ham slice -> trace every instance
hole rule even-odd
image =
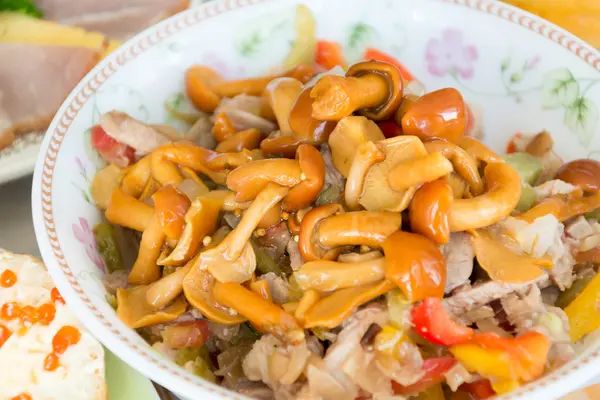
[[[0,42],[0,80],[0,148],[11,143],[15,134],[45,130],[64,99],[96,62],[98,57],[98,52],[90,48],[70,46],[53,46],[24,43],[12,43]]]
[[[78,1],[74,2],[70,0],[37,0],[36,4],[44,14],[45,18],[64,24],[78,26],[90,31],[100,32],[112,38],[125,39],[174,14],[185,9],[189,6],[189,0],[129,0],[125,3],[120,1]]]

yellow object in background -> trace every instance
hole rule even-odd
[[[545,19],[565,29],[586,41],[596,48],[600,48],[600,0],[504,0],[504,2],[524,9]]]

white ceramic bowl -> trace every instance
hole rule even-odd
[[[159,122],[167,120],[163,102],[182,92],[185,68],[195,63],[210,65],[228,77],[257,75],[280,65],[294,38],[294,20],[296,0],[217,0],[177,15],[138,35],[93,69],[70,95],[56,115],[45,138],[35,172],[32,197],[35,230],[42,255],[57,285],[77,315],[106,346],[125,361],[158,383],[189,399],[236,398],[240,396],[194,377],[156,353],[133,331],[123,325],[105,300],[105,291],[101,282],[104,272],[90,228],[101,219],[101,214],[90,201],[89,184],[100,163],[90,145],[89,128],[98,121],[99,114],[116,108],[146,121]],[[537,132],[545,128],[553,134],[559,154],[567,159],[586,157],[600,158],[600,136],[598,124],[600,99],[600,55],[587,44],[542,19],[495,1],[485,0],[304,0],[318,20],[318,38],[338,41],[350,62],[360,57],[366,47],[374,47],[398,57],[430,90],[448,86],[457,87],[469,101],[482,107],[486,142],[500,152],[504,151],[508,137],[516,132]],[[591,340],[579,357],[559,370],[506,396],[511,399],[524,398],[546,399],[555,398],[579,387],[600,371],[600,341]]]

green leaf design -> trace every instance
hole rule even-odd
[[[252,57],[256,53],[257,53],[263,41],[258,32],[254,32],[254,33],[244,40],[240,41],[237,45],[238,50],[242,56],[247,57]]]
[[[557,108],[561,106],[568,107],[574,103],[578,97],[580,92],[579,84],[575,79],[573,75],[568,68],[562,68],[550,72],[545,77],[542,86],[542,107],[549,109]]]
[[[348,47],[351,49],[355,49],[366,44],[374,33],[374,29],[368,25],[361,23],[357,23],[351,27],[349,36],[348,41]]]
[[[587,146],[590,144],[597,126],[599,117],[598,107],[590,100],[586,98],[578,98],[570,106],[565,109],[564,123],[569,127],[571,131],[577,134],[582,145]]]
[[[91,128],[88,128],[84,133],[83,141],[84,143],[84,148],[87,155],[91,162],[98,168],[100,168],[106,165],[105,161],[102,158],[98,152],[92,147],[91,140]]]
[[[513,73],[510,78],[511,83],[518,83],[522,81],[524,77],[524,75],[522,71],[518,71],[514,73]]]
[[[512,58],[508,57],[504,59],[501,64],[501,72],[503,72],[507,71],[510,66],[511,60],[511,59]]]

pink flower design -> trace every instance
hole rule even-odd
[[[463,40],[462,33],[455,29],[448,29],[443,32],[441,39],[431,39],[427,44],[426,53],[425,57],[428,65],[428,71],[433,75],[440,76],[444,76],[448,73],[455,75],[459,74],[462,78],[467,79],[472,77],[474,72],[473,64],[477,60],[478,56],[477,48],[473,45],[464,45]]]
[[[229,78],[234,77],[245,76],[245,68],[242,66],[237,66],[237,68],[232,68],[231,64],[229,64],[223,60],[219,54],[214,52],[208,52],[201,55],[200,60],[200,65],[205,65],[211,68],[216,71],[223,76]]]
[[[85,246],[85,252],[88,257],[102,272],[106,273],[106,268],[102,259],[100,256],[93,232],[85,218],[79,218],[79,224],[72,224],[72,230],[74,235],[77,240]]]

